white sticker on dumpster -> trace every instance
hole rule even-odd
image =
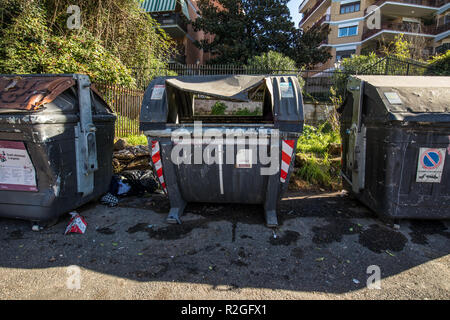
[[[423,182],[440,183],[444,166],[446,152],[446,148],[420,148],[418,162],[416,182]]]
[[[282,98],[293,98],[294,96],[294,92],[293,88],[292,83],[288,82],[281,82],[280,85],[280,89]]]
[[[163,97],[165,90],[165,85],[155,85],[152,92],[151,100],[161,100]]]
[[[248,149],[241,149],[237,151],[236,160],[236,168],[252,168],[252,150]]]
[[[38,191],[36,181],[36,176],[35,169],[23,142],[13,141],[0,141],[0,190],[27,191]]]

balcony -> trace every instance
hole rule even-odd
[[[310,27],[312,27],[316,25],[320,26],[321,25],[325,22],[329,22],[331,20],[331,16],[330,14],[326,14],[323,16]]]
[[[313,7],[312,7],[308,10],[304,12],[302,19],[299,24],[302,25],[315,10],[323,3],[328,0],[317,0],[317,1]]]
[[[362,36],[362,41],[382,31],[386,30],[391,31],[395,31],[407,33],[414,33],[428,35],[434,35],[443,31],[437,32],[440,30],[445,28],[445,25],[441,28],[434,25],[432,26],[428,26],[421,24],[401,23],[397,23],[385,22],[381,24],[381,29],[372,29],[364,28]],[[448,25],[447,28],[448,31]]]
[[[418,5],[422,6],[439,8],[441,6],[445,4],[446,0],[379,0],[372,4],[379,7],[386,2],[392,2],[405,4]],[[365,16],[368,12],[368,8],[367,7],[365,10]]]
[[[151,13],[152,17],[156,20],[162,29],[169,35],[173,38],[181,38],[185,36],[187,32],[187,22],[185,17],[181,13],[175,12],[167,13],[163,14],[157,13]]]
[[[439,25],[436,27],[436,30],[435,34],[439,34],[444,32],[450,30],[450,22],[449,22],[445,24]]]

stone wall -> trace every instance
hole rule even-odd
[[[304,103],[304,109],[305,123],[311,125],[316,125],[321,123],[325,121],[328,117],[328,116],[333,109],[333,105],[321,104]]]
[[[315,125],[319,124],[323,122],[327,119],[329,113],[333,110],[333,105],[323,104],[304,103],[304,108],[305,122],[311,125]],[[228,107],[225,113],[229,113],[246,107],[250,112],[254,111],[256,109],[262,110],[262,102],[251,102],[247,103],[243,102],[237,102],[223,101]],[[208,114],[211,112],[211,108],[216,102],[222,100],[216,100],[196,99],[195,104],[196,112],[199,113],[204,114],[204,113]]]

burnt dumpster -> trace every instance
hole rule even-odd
[[[112,156],[115,116],[97,92],[91,87],[89,76],[72,74],[68,75],[0,75],[0,216],[42,222],[53,220],[63,213],[68,212],[104,194],[108,189],[112,173]]]
[[[395,219],[409,218],[432,219],[450,218],[450,77],[400,76],[355,76],[350,79],[347,86],[348,92],[346,100],[341,108],[342,162],[342,174],[344,186],[382,218]]]
[[[296,76],[257,76],[239,75],[231,76],[219,75],[217,76],[195,76],[161,77],[151,82],[145,93],[141,109],[140,127],[147,137],[152,153],[152,161],[163,190],[168,194],[171,207],[167,220],[170,223],[179,223],[187,202],[263,204],[267,226],[277,226],[277,206],[288,183],[294,158],[294,153],[298,138],[303,129],[303,107],[301,91]],[[205,111],[201,108],[206,105],[213,106]],[[227,107],[232,109],[230,113],[226,114]]]

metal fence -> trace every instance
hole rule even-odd
[[[115,133],[116,137],[124,137],[132,135],[140,135],[139,124],[139,118],[140,110],[144,94],[144,90],[130,89],[112,84],[102,83],[94,83],[95,88],[99,91],[103,98],[117,115],[117,118],[115,128]]]
[[[426,73],[427,69],[426,64],[414,60],[408,59],[402,59],[397,57],[387,56],[380,59],[374,64],[365,69],[358,73],[364,75],[422,75]]]
[[[177,76],[188,75],[192,76],[207,75],[237,75],[241,74],[260,75],[293,74],[297,76],[302,86],[304,101],[323,102],[331,102],[331,86],[336,87],[338,93],[342,94],[345,90],[347,78],[350,74],[339,70],[335,71],[304,70],[296,69],[276,69],[250,68],[245,66],[227,65],[192,65],[170,64],[162,69],[142,70],[135,67],[134,71],[136,80],[137,89],[130,89],[111,84],[99,83],[94,84],[118,116],[116,124],[116,137],[123,137],[140,134],[139,127],[139,117],[141,104],[145,90],[151,80],[158,76]],[[370,67],[353,73],[363,75],[421,75],[426,73],[426,65],[416,61],[397,58],[388,56],[380,59]]]

